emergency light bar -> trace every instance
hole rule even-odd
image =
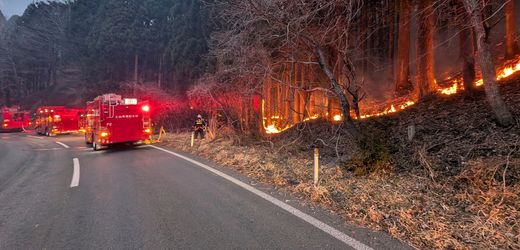
[[[138,102],[136,98],[124,98],[123,100],[123,104],[126,105],[137,105],[137,101]]]

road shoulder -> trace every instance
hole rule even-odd
[[[226,167],[216,163],[202,156],[180,150],[176,147],[169,143],[160,143],[155,145],[201,163],[232,177],[255,188],[260,191],[273,197],[280,201],[293,207],[301,211],[306,214],[311,216],[374,249],[412,249],[409,246],[397,240],[382,232],[376,232],[369,229],[353,225],[347,222],[331,210],[325,207],[321,207],[309,201],[302,197],[287,192],[267,183],[260,181],[252,176],[246,176],[238,171],[234,168]]]

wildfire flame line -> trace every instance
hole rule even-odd
[[[410,100],[399,104],[392,104],[387,108],[380,112],[374,112],[360,115],[360,119],[364,119],[388,115],[394,113],[401,111],[415,104],[415,102]],[[516,59],[508,62],[497,71],[496,80],[502,80],[520,71],[520,56]],[[443,88],[438,88],[438,92],[443,95],[454,95],[464,90],[463,79],[460,77],[458,78],[451,79],[452,84],[450,86]],[[287,125],[283,128],[278,128],[274,123],[267,125],[267,119],[265,116],[265,101],[262,99],[262,105],[263,125],[264,129],[267,134],[278,134],[290,128],[295,125]],[[333,121],[338,122],[343,120],[343,115],[339,114],[335,114],[331,116]],[[304,122],[320,118],[319,114],[315,114],[304,119]],[[478,87],[484,85],[483,79],[479,79],[475,81],[474,85]],[[284,118],[281,116],[272,116],[271,120],[279,120]]]

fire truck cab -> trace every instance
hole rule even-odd
[[[60,134],[72,133],[76,133],[80,131],[80,122],[82,118],[84,113],[84,109],[74,108],[69,108],[62,106],[42,106],[37,109],[36,114],[35,129],[38,134],[42,134],[48,136],[52,136]]]
[[[31,125],[29,113],[28,112],[20,111],[19,107],[12,107],[10,108],[6,107],[2,107],[0,110],[0,119],[1,123],[0,132],[22,131]]]
[[[131,144],[147,142],[150,139],[152,131],[152,126],[150,112],[150,107],[148,101],[140,101],[135,98],[123,98],[119,95],[113,94],[106,94],[97,97],[92,101],[87,103],[85,129],[85,143],[92,144],[93,150],[98,150],[105,146],[109,146],[114,144],[133,143]]]

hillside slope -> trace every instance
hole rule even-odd
[[[497,126],[485,100],[485,95],[481,92],[472,97],[460,95],[446,97],[442,96],[437,97],[390,116],[364,121],[359,125],[382,140],[375,141],[374,150],[380,159],[371,163],[379,164],[378,168],[365,169],[351,162],[359,155],[349,158],[337,157],[337,152],[343,155],[350,147],[342,129],[328,123],[318,121],[298,126],[279,136],[264,140],[241,140],[220,138],[210,142],[197,142],[194,148],[189,146],[189,134],[170,134],[164,144],[214,160],[262,182],[269,183],[283,191],[293,193],[308,201],[319,204],[343,216],[347,221],[386,232],[421,249],[439,248],[444,249],[516,249],[520,248],[520,124],[505,129]],[[501,90],[508,105],[518,121],[520,114],[520,77],[502,82]],[[318,187],[312,186],[313,142],[322,143],[320,183]],[[408,140],[408,129],[412,124],[415,128],[415,135],[412,140]]]

